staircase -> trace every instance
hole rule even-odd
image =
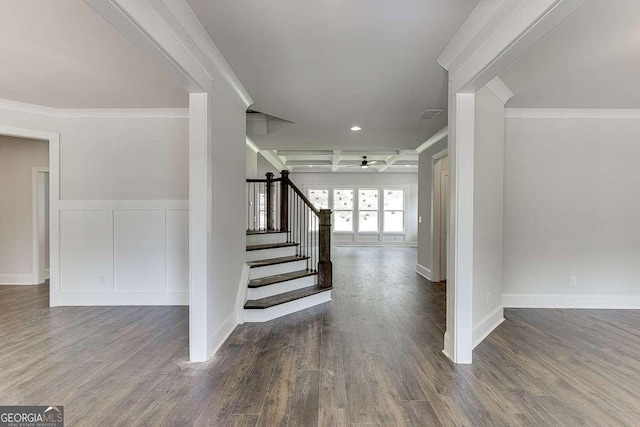
[[[266,179],[247,179],[247,234],[246,259],[250,270],[244,307],[244,322],[264,322],[314,306],[331,301],[332,277],[332,266],[330,258],[331,211],[327,209],[318,210],[289,179],[287,171],[283,171],[281,177],[274,179],[272,173],[267,173]]]

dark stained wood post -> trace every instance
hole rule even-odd
[[[274,230],[273,222],[272,203],[273,199],[272,192],[272,182],[274,174],[271,172],[266,172],[266,191],[265,198],[266,208],[265,206],[266,214],[266,220],[267,230]]]
[[[280,225],[281,231],[288,232],[288,215],[289,211],[288,200],[289,178],[289,171],[284,169],[281,173],[281,177],[280,206]]]
[[[329,209],[321,209],[319,217],[319,253],[318,272],[319,276],[318,285],[319,288],[332,288],[332,273],[331,250],[331,215],[332,211]]]

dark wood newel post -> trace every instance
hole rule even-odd
[[[318,285],[319,288],[328,288],[332,287],[332,273],[331,250],[331,215],[332,211],[329,209],[321,209],[319,217],[319,253],[318,272],[319,276]]]
[[[272,204],[273,200],[272,191],[272,182],[274,174],[271,172],[266,172],[266,188],[265,201],[266,205],[265,209],[267,230],[274,230],[273,221],[273,217]]]
[[[282,170],[281,173],[281,177],[280,206],[280,223],[281,231],[289,232],[288,225],[288,214],[289,210],[288,203],[289,173],[289,170]]]

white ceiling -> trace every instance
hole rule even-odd
[[[3,18],[0,27],[0,54],[2,58],[0,69],[0,98],[56,108],[130,108],[187,107],[188,97],[185,91],[175,85],[168,75],[153,62],[138,50],[81,0],[0,0],[0,14]]]
[[[508,103],[507,107],[551,108],[640,108],[640,0],[592,0],[507,68],[500,76],[515,95]]]
[[[446,125],[447,89],[446,73],[436,60],[476,5],[478,0],[329,0],[312,1],[286,0],[257,2],[253,0],[187,0],[198,17],[255,102],[252,109],[292,122],[273,121],[267,134],[251,136],[262,149],[321,149],[352,148],[413,149]],[[426,108],[440,108],[446,111],[434,120],[416,120]],[[356,123],[364,129],[353,133],[348,129]]]

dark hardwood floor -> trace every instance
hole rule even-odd
[[[0,286],[0,405],[49,404],[64,405],[68,425],[88,426],[171,425],[249,426],[382,425],[485,425],[489,426],[640,425],[640,311],[533,310],[506,310],[506,321],[476,349],[473,366],[453,366],[441,352],[445,312],[445,285],[433,284],[415,274],[415,249],[393,248],[335,248],[334,253],[334,298],[331,303],[267,323],[240,325],[210,363],[187,364],[188,311],[186,307],[72,307],[48,309],[47,286]]]

